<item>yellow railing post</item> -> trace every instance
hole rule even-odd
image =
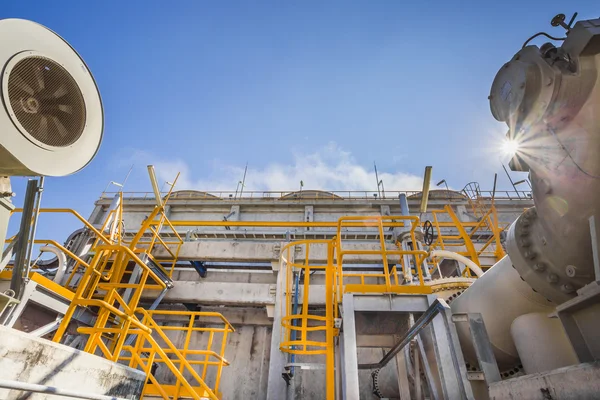
[[[327,400],[333,400],[335,397],[335,358],[334,335],[334,309],[333,311],[335,294],[334,277],[334,272],[335,268],[333,263],[329,263],[329,258],[326,266],[325,273],[326,280],[325,284],[326,298],[326,336],[327,340],[326,363],[326,382]]]

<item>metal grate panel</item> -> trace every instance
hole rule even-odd
[[[11,109],[11,117],[19,123],[25,131],[35,139],[45,145],[56,147],[66,147],[76,142],[80,137],[85,127],[86,113],[84,98],[75,80],[62,66],[48,58],[40,56],[30,56],[18,61],[11,70],[8,77],[8,96]]]

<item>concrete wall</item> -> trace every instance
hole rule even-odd
[[[587,363],[558,369],[543,373],[534,374],[495,383],[491,385],[489,393],[491,400],[501,400],[534,399],[547,400],[551,399],[574,400],[598,399],[600,395],[600,363]]]
[[[94,355],[43,339],[37,338],[20,331],[0,326],[0,375],[1,379],[51,386],[63,389],[74,390],[89,393],[109,395],[133,400],[139,398],[145,381],[145,375],[141,372],[109,361]],[[31,400],[56,399],[56,396],[41,394],[32,394],[28,396],[25,392],[5,389],[0,389],[0,399],[11,400]]]
[[[348,199],[331,201],[310,199],[281,201],[271,200],[227,199],[221,200],[183,199],[172,198],[169,202],[169,217],[172,221],[183,220],[202,220],[221,221],[234,210],[235,214],[228,219],[234,221],[305,221],[307,217],[306,210],[310,210],[310,220],[318,222],[329,221],[337,221],[340,217],[348,215],[400,215],[400,207],[397,199],[362,200]],[[124,218],[126,231],[136,231],[146,216],[150,214],[155,203],[152,199],[126,199],[124,201]],[[499,221],[507,223],[513,221],[522,213],[523,209],[533,206],[532,199],[512,200],[497,199],[495,203],[497,208]],[[465,199],[452,199],[451,202],[459,218],[464,221],[474,221],[473,211]],[[96,201],[96,208],[92,214],[94,223],[101,223],[106,217],[106,211],[111,201],[109,198]],[[428,210],[442,209],[448,199],[430,199]],[[196,228],[202,231],[224,230],[224,228],[208,227],[181,227],[177,229],[181,233]],[[409,200],[410,209],[417,215],[420,200]],[[239,227],[230,229],[248,232],[265,230],[265,228]],[[429,211],[421,216],[422,221],[434,219]],[[331,228],[310,228],[311,231],[331,231]],[[307,228],[291,228],[291,232],[304,232]],[[450,221],[443,213],[438,220],[445,222]],[[275,228],[274,230],[285,231],[285,228]]]
[[[236,331],[228,335],[225,358],[230,362],[230,366],[224,367],[219,390],[225,399],[265,399],[267,395],[267,387],[269,368],[271,339],[273,328],[271,319],[267,318],[265,310],[249,307],[203,307],[202,311],[219,311],[232,323]],[[297,370],[288,388],[289,399],[323,399],[326,383],[324,370]],[[379,376],[386,393],[398,394],[396,380],[397,375],[395,363],[390,363]],[[372,393],[372,380],[370,371],[359,372],[360,400],[373,400],[377,398]],[[378,362],[388,349],[376,348],[358,348],[358,355],[361,362]],[[208,333],[195,332],[191,337],[189,349],[207,349]],[[175,382],[169,370],[163,367],[156,373],[160,383],[171,384]],[[295,362],[314,363],[325,363],[324,356],[297,356]],[[184,345],[185,336],[181,333],[169,331],[168,335],[174,344],[180,348]],[[188,326],[184,321],[176,322],[175,318],[160,320],[161,325],[177,326]],[[215,382],[215,367],[210,367],[207,372],[205,381],[212,387]],[[217,349],[221,344],[221,336],[216,334],[213,343],[213,349]],[[323,333],[315,333],[309,338],[313,340],[326,340]],[[202,368],[198,365],[195,370],[202,376]],[[187,359],[195,359],[192,355]]]

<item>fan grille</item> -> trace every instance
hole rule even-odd
[[[65,147],[74,143],[80,138],[85,126],[86,114],[84,98],[75,80],[62,66],[48,58],[40,56],[30,56],[18,61],[11,70],[8,77],[8,97],[12,111],[12,117],[17,120],[24,130],[35,139],[45,145],[56,147]]]

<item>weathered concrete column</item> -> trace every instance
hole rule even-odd
[[[287,359],[287,355],[280,351],[281,334],[282,302],[285,297],[287,268],[281,265],[278,272],[272,331],[269,370],[267,389],[267,400],[283,400],[287,398],[286,391],[286,384],[282,376]]]
[[[359,400],[359,382],[356,337],[356,333],[354,303],[354,296],[351,294],[345,294],[343,297],[343,323],[342,327],[343,347],[342,359],[343,371],[343,393],[342,398],[345,400]]]

